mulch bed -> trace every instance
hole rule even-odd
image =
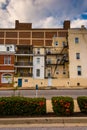
[[[87,114],[85,113],[78,112],[74,112],[73,115],[69,116],[57,116],[52,112],[53,113],[48,113],[44,115],[40,116],[42,115],[34,116],[0,116],[0,118],[29,118],[27,117],[32,118],[39,117],[37,118],[42,117],[87,117]]]

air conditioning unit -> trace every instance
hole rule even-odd
[[[10,47],[8,45],[6,48],[7,51],[10,51]]]

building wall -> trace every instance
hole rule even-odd
[[[9,75],[9,73],[12,79],[13,82],[14,72],[14,59],[15,61],[14,56],[15,51],[14,47],[15,49],[14,45],[4,45],[0,45],[0,49],[1,47],[0,52],[0,87],[4,87],[9,86],[7,87],[13,86],[12,81],[11,83],[7,83],[6,84],[6,80],[5,82],[4,79],[8,80],[8,82],[9,82],[9,79],[7,78],[10,78],[6,75]],[[9,61],[5,59],[7,61],[4,61],[4,58],[10,56],[10,63]],[[10,47],[11,46],[11,48],[9,48],[9,51],[7,51],[7,47]],[[6,77],[3,77],[4,76]]]
[[[79,86],[79,85],[83,86],[87,86],[87,81],[86,83],[87,77],[87,71],[86,73],[87,67],[87,59],[86,61],[87,53],[87,30],[82,28],[80,29],[71,29],[69,30],[69,34],[67,35],[69,35],[68,39],[69,45],[69,72],[70,78],[71,84],[70,82],[71,86]],[[78,75],[77,72],[77,66],[81,66],[81,75]],[[80,53],[80,59],[76,59],[76,53]],[[77,43],[75,43],[75,38],[79,38],[79,42]]]
[[[12,50],[14,50],[16,45],[18,46],[25,45],[32,46],[33,48],[33,53],[28,57],[31,57],[30,60],[34,64],[31,66],[23,66],[18,68],[16,65],[15,69],[16,71],[25,70],[25,68],[27,73],[27,69],[32,75],[32,70],[33,72],[33,76],[29,77],[15,77],[16,85],[18,85],[18,78],[22,78],[22,87],[29,87],[33,86],[34,88],[37,83],[40,87],[46,87],[50,86],[55,87],[70,87],[83,86],[87,87],[87,82],[86,84],[87,78],[87,72],[86,74],[87,62],[86,58],[87,52],[87,31],[85,28],[77,29],[69,29],[70,27],[70,21],[68,21],[64,22],[64,24],[63,28],[47,29],[49,28],[43,29],[33,29],[31,23],[21,23],[17,20],[15,24],[15,28],[13,29],[0,29],[0,43],[1,47],[0,54],[0,76],[5,72],[14,74],[14,51],[12,52],[5,52],[6,48],[5,47],[8,46],[13,45],[14,49]],[[55,63],[57,63],[57,58],[61,58],[60,59],[64,57],[64,54],[67,54],[67,58],[69,58],[69,62],[61,63],[61,66],[58,62],[58,64],[48,65],[46,63],[47,58],[51,58],[51,60]],[[12,59],[11,61],[11,65],[4,65],[4,56],[7,55],[11,55]],[[18,58],[17,54],[15,57],[15,61],[20,61],[21,57],[26,63],[28,56],[26,59],[26,54],[23,59],[22,56],[24,55],[20,54],[22,55]],[[81,66],[82,68],[82,75],[80,76],[77,75],[77,66]],[[51,69],[52,77],[46,79],[49,67]],[[40,73],[40,77],[36,77],[36,69],[40,69],[41,75]],[[79,43],[77,44],[76,45],[74,41],[75,37],[79,37]],[[50,48],[53,54],[51,55],[46,55],[46,50],[47,52]],[[76,53],[80,53],[80,58],[78,61],[76,58]],[[37,64],[36,59],[40,57],[40,64]],[[37,49],[40,48],[40,54],[37,54]],[[67,48],[63,47],[63,43],[67,44]],[[58,42],[58,45],[55,45],[55,42]],[[63,74],[63,71],[66,71],[66,74]],[[3,45],[5,45],[5,46],[4,48]],[[3,52],[4,50],[5,54]]]

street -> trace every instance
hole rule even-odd
[[[79,89],[77,90],[37,90],[37,92],[36,94],[36,90],[17,90],[15,91],[15,95],[19,95],[29,97],[37,97],[35,96],[40,97],[45,97],[46,99],[50,99],[54,96],[70,96],[75,99],[79,96],[87,96],[87,89],[80,89],[82,90]],[[12,90],[0,90],[0,97],[5,96],[10,96],[14,95],[14,91]]]
[[[87,130],[87,127],[18,127],[14,128],[8,127],[10,128],[0,128],[0,130]]]

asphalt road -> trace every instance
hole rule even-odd
[[[46,99],[50,99],[54,96],[70,96],[74,98],[74,99],[78,97],[79,96],[87,96],[87,89],[79,89],[77,90],[37,90],[37,92],[36,94],[36,90],[16,90],[15,95],[19,95],[29,97],[37,97],[35,96],[40,97],[45,97]],[[0,97],[5,96],[10,96],[14,95],[14,91],[12,90],[0,90]]]
[[[19,127],[15,128],[0,128],[0,130],[87,130],[87,127],[34,127],[36,128],[32,127],[27,127],[29,128],[24,127],[20,128]]]

